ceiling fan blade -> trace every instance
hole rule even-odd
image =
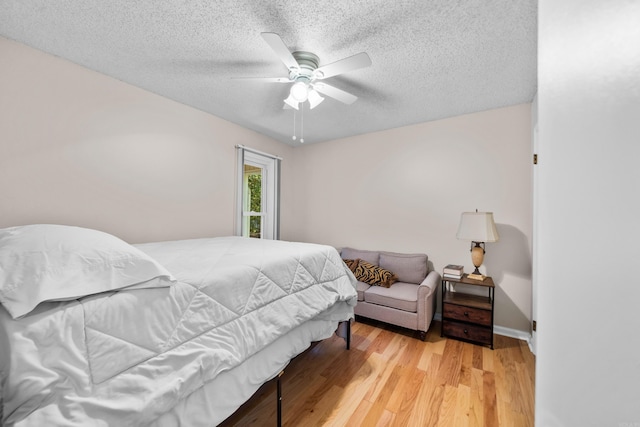
[[[287,47],[284,43],[279,35],[275,33],[265,32],[261,34],[263,38],[269,45],[276,54],[280,59],[287,67],[290,70],[299,68],[299,65]]]
[[[289,83],[292,81],[287,77],[232,77],[232,79],[241,80],[251,80],[264,82],[285,83]]]
[[[354,95],[342,90],[322,82],[319,82],[312,85],[314,89],[318,92],[322,94],[330,97],[342,102],[346,104],[351,104],[357,100],[358,98]]]
[[[370,66],[372,63],[367,53],[363,52],[357,54],[318,68],[314,72],[315,77],[318,79],[322,79],[358,69]]]

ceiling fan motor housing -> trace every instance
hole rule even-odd
[[[292,55],[299,65],[299,69],[292,69],[290,73],[290,79],[293,81],[301,81],[308,83],[317,78],[322,78],[322,75],[315,75],[314,72],[319,66],[319,57],[311,52],[301,51],[292,52]]]

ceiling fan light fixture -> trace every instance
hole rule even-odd
[[[308,92],[308,100],[310,105],[310,109],[314,108],[322,102],[325,98],[319,95],[319,94],[316,90],[312,89],[311,88]]]
[[[298,104],[299,106],[299,102],[294,98],[292,94],[290,94],[284,101],[286,105],[288,105],[293,108],[297,110],[299,109]]]
[[[298,81],[291,86],[290,93],[290,98],[298,102],[304,102],[307,100],[309,92],[308,84],[302,81]]]

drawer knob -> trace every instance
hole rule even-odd
[[[465,311],[464,314],[464,316],[468,317],[469,315],[468,311]]]
[[[464,329],[464,334],[468,334],[468,330],[466,329]]]

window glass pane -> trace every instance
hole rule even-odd
[[[262,180],[263,172],[262,168],[246,164],[245,163],[244,168],[245,193],[244,196],[244,222],[243,233],[244,237],[262,238],[262,215],[254,215],[263,213],[263,202],[262,198],[263,192]]]
[[[249,237],[256,238],[261,238],[262,236],[262,216],[250,216],[249,219]]]
[[[254,168],[258,171],[249,173],[248,180],[249,202],[249,210],[252,212],[262,212],[262,170],[258,168]],[[244,168],[247,168],[246,164]]]

